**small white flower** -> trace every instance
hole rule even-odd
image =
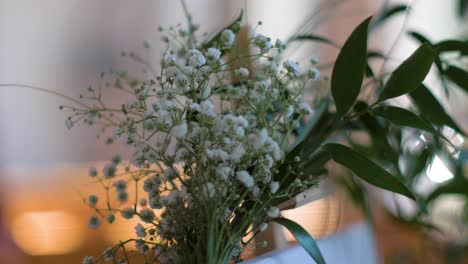
[[[186,137],[188,129],[187,124],[187,123],[184,122],[178,125],[173,126],[171,130],[171,135],[178,139],[181,139]]]
[[[308,115],[313,113],[313,111],[310,106],[306,103],[303,102],[299,104],[298,107],[299,112],[303,115]]]
[[[270,184],[270,192],[272,193],[276,193],[278,191],[279,187],[279,183],[277,182],[272,181]]]
[[[115,181],[112,185],[116,188],[116,191],[121,192],[126,190],[127,186],[127,182],[124,180],[117,180],[119,181]]]
[[[130,207],[123,209],[121,212],[121,216],[126,219],[131,219],[135,213],[134,209],[131,207]]]
[[[262,232],[263,232],[268,228],[268,224],[266,223],[262,223],[259,227],[259,231]]]
[[[147,234],[145,228],[139,223],[135,226],[135,230],[137,237],[146,237]]]
[[[308,74],[307,72],[308,77],[312,79],[313,80],[317,80],[320,76],[320,71],[316,68],[311,68],[310,70],[309,68]]]
[[[91,256],[85,256],[83,259],[82,264],[94,264],[94,258]]]
[[[263,165],[268,169],[272,168],[273,164],[273,162],[274,162],[272,157],[270,155],[266,154],[264,157],[265,164]]]
[[[141,220],[144,222],[148,223],[152,223],[155,217],[154,211],[148,208],[143,208],[145,209],[140,210],[139,215]]]
[[[148,192],[153,192],[157,190],[158,189],[161,182],[160,178],[158,176],[154,176],[150,178],[149,178],[144,181],[143,188],[144,191],[150,193]]]
[[[89,170],[89,176],[92,177],[96,177],[97,175],[97,169],[94,167],[90,167]]]
[[[216,172],[217,176],[223,179],[224,180],[229,180],[227,179],[231,176],[232,170],[233,172],[232,168],[225,166],[219,166],[218,168],[217,166]]]
[[[115,221],[115,217],[114,215],[110,213],[110,215],[109,213],[106,217],[107,222],[109,223],[113,223]]]
[[[279,216],[280,215],[280,211],[279,208],[275,207],[271,207],[267,212],[267,215],[272,218],[275,218]]]
[[[224,46],[230,46],[234,43],[235,39],[235,35],[232,30],[227,29],[223,31],[221,35],[221,41]]]
[[[170,66],[164,69],[164,74],[166,77],[167,78],[173,78],[177,76],[180,72],[179,68],[175,66]]]
[[[261,51],[262,52],[266,52],[272,48],[271,39],[261,34],[258,34],[254,39],[254,45],[258,47]]]
[[[122,203],[127,201],[128,199],[128,193],[124,191],[121,191],[117,193],[117,199]]]
[[[241,144],[237,144],[232,150],[230,153],[230,156],[231,160],[236,161],[234,162],[239,162],[242,157],[243,157],[246,152],[244,148]]]
[[[289,118],[294,112],[294,107],[291,105],[290,104],[286,110],[285,114],[283,115],[287,118]]]
[[[100,221],[98,217],[97,216],[94,216],[90,217],[90,218],[88,222],[88,227],[91,229],[95,229],[99,227],[100,223]]]
[[[310,63],[314,65],[318,63],[319,62],[319,58],[316,56],[311,56],[310,59]]]
[[[115,165],[111,163],[112,164],[107,164],[103,169],[103,174],[106,179],[114,177],[117,169],[116,169]]]
[[[74,125],[72,120],[69,118],[67,119],[66,120],[65,124],[67,128],[67,129],[71,129],[73,126]]]
[[[254,179],[252,177],[247,171],[243,170],[236,173],[236,177],[244,186],[248,188],[252,188],[254,183]]]
[[[221,51],[215,48],[208,48],[206,54],[205,52],[205,56],[211,60],[215,61],[219,61],[221,55]]]
[[[189,53],[188,64],[193,67],[198,67],[203,66],[206,62],[206,60],[202,53],[198,50],[197,49],[193,49],[189,51]]]
[[[235,70],[235,74],[241,78],[241,79],[245,79],[249,76],[249,72],[246,68],[242,67],[238,68],[240,69]]]
[[[98,200],[98,196],[91,194],[93,195],[89,195],[88,200],[89,205],[93,206],[93,207],[97,204]]]
[[[139,239],[135,241],[135,246],[139,251],[139,252],[143,254],[149,251],[149,248],[145,241],[141,239]]]
[[[276,39],[275,46],[279,51],[283,51],[286,47],[286,45],[282,40],[278,39]]]
[[[287,60],[283,62],[283,66],[288,72],[294,76],[298,76],[300,72],[299,71],[299,67],[298,63],[295,62],[290,60]]]
[[[216,116],[215,108],[213,103],[209,100],[204,100],[200,105],[200,112],[205,115],[213,117]]]

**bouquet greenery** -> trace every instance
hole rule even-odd
[[[127,219],[137,217],[142,221],[135,228],[137,236],[107,249],[100,258],[86,257],[82,263],[98,263],[104,260],[125,263],[129,261],[125,248],[126,243],[132,242],[149,263],[225,263],[242,261],[241,253],[271,221],[285,226],[318,264],[325,262],[313,238],[295,222],[280,216],[281,204],[306,190],[316,187],[323,176],[327,175],[326,163],[331,160],[349,169],[355,176],[368,183],[413,199],[424,209],[424,202],[412,190],[400,170],[390,166],[397,164],[401,139],[401,127],[410,127],[415,134],[430,133],[434,142],[451,148],[452,154],[458,150],[439,129],[445,125],[463,133],[422,84],[433,63],[441,64],[439,56],[446,43],[434,45],[426,41],[388,76],[376,76],[368,62],[370,58],[386,58],[383,54],[367,50],[368,32],[383,20],[403,10],[399,7],[384,11],[374,20],[370,17],[357,26],[343,46],[334,64],[330,82],[330,92],[316,93],[313,106],[304,101],[304,92],[314,86],[321,75],[313,60],[310,65],[301,65],[282,56],[287,44],[260,34],[250,34],[247,40],[250,51],[244,51],[236,40],[241,26],[242,14],[231,24],[207,40],[199,42],[196,26],[188,14],[188,28],[161,29],[166,45],[157,73],[149,61],[135,53],[123,54],[144,65],[149,77],[145,79],[131,76],[127,73],[113,71],[101,77],[114,86],[90,88],[81,96],[89,101],[73,109],[66,126],[71,127],[79,121],[102,126],[103,133],[112,127],[113,135],[107,141],[121,140],[133,150],[130,164],[125,164],[122,172],[118,170],[121,159],[116,154],[100,174],[94,167],[90,171],[90,177],[96,177],[107,193],[102,205],[96,195],[90,195],[86,201],[97,213],[89,219],[89,228],[97,228],[102,221],[113,222],[117,213]],[[364,147],[350,139],[345,146],[343,139],[353,130],[367,130],[373,141],[373,148],[380,150],[374,159],[387,166],[388,171],[360,152]],[[127,93],[129,100],[118,108],[108,107],[101,98],[107,88]],[[421,115],[407,109],[388,104],[388,100],[408,94],[414,101]],[[324,38],[312,35],[299,35],[289,41],[309,41],[332,42]],[[357,187],[358,181],[345,181],[350,190]],[[134,197],[129,197],[128,188],[134,189]],[[456,42],[460,46],[466,49],[466,42]]]
[[[416,32],[411,33],[422,44],[390,74],[375,74],[369,60],[387,60],[389,56],[367,48],[368,35],[386,20],[408,10],[405,5],[385,7],[375,18],[369,17],[357,26],[342,46],[334,65],[330,80],[321,76],[315,58],[306,66],[284,58],[283,51],[294,41],[313,41],[324,44],[338,46],[327,38],[311,34],[296,35],[285,43],[254,32],[247,37],[248,50],[236,39],[241,28],[242,12],[233,23],[201,42],[197,26],[187,12],[188,26],[163,29],[165,47],[157,72],[151,62],[135,53],[121,54],[144,65],[146,77],[136,77],[124,71],[112,71],[101,75],[104,85],[87,89],[73,107],[60,106],[71,112],[65,124],[70,128],[80,122],[100,127],[107,143],[118,141],[127,145],[133,153],[128,164],[116,154],[101,171],[91,167],[89,174],[105,189],[105,197],[90,194],[85,200],[95,213],[89,220],[89,227],[95,229],[103,222],[113,223],[118,215],[125,219],[138,218],[142,221],[135,226],[136,236],[109,248],[99,257],[84,257],[83,264],[105,262],[126,263],[130,260],[124,245],[132,242],[148,263],[226,263],[242,261],[241,254],[272,221],[288,228],[317,264],[325,262],[313,238],[299,224],[280,216],[281,205],[306,190],[317,187],[321,179],[328,174],[326,164],[331,160],[349,169],[354,174],[345,183],[356,201],[366,204],[357,179],[415,200],[422,210],[414,219],[424,216],[426,200],[412,190],[413,179],[437,150],[445,149],[455,163],[458,149],[441,130],[450,126],[452,132],[464,134],[430,92],[422,83],[434,62],[445,83],[449,79],[466,90],[467,72],[442,60],[444,52],[458,52],[463,56],[468,54],[468,42],[451,40],[433,44]],[[402,132],[404,126],[416,137],[426,136],[426,147],[417,153],[406,151]],[[109,92],[126,93],[128,101],[117,107],[107,105],[102,97]],[[438,191],[430,199],[444,192],[466,193],[466,179],[457,176],[457,186]],[[392,98],[408,95],[415,105],[404,109],[388,103]],[[363,145],[348,136],[354,131],[364,131],[371,137],[372,145]],[[419,167],[404,172],[399,167],[400,156],[413,158]],[[304,93],[320,84],[312,103],[305,101]]]

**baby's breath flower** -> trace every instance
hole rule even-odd
[[[311,78],[313,80],[317,80],[320,76],[320,71],[316,68],[310,68],[307,74],[309,78]]]
[[[121,191],[117,193],[117,198],[121,203],[122,201],[122,203],[127,201],[128,199],[128,193],[124,191]]]
[[[190,66],[195,67],[199,67],[203,66],[206,62],[206,60],[202,53],[198,50],[197,49],[193,49],[189,51],[189,55],[188,62]]]
[[[258,34],[254,39],[254,45],[258,47],[261,51],[262,52],[266,52],[272,48],[271,39],[261,34]]]
[[[128,219],[132,218],[135,213],[134,209],[130,207],[128,208],[126,208],[121,211],[121,216],[126,219]]]
[[[295,62],[291,60],[287,60],[283,62],[283,66],[288,72],[289,73],[293,76],[298,76],[300,72],[299,71],[299,67],[298,63]]]
[[[115,188],[117,192],[122,192],[126,190],[127,186],[127,182],[124,180],[120,180],[116,181],[112,184]]]
[[[119,154],[116,154],[112,156],[112,163],[117,165],[118,164],[121,162],[121,158]]]
[[[68,118],[68,120],[67,118],[65,124],[67,128],[67,129],[71,129],[73,126],[74,125],[72,120],[70,119],[72,118]]]
[[[221,35],[221,41],[224,46],[230,46],[234,43],[235,39],[235,35],[232,30],[227,29],[223,31]]]
[[[109,164],[105,166],[103,170],[103,174],[106,179],[114,177],[116,172],[116,168],[114,164]]]
[[[89,205],[94,207],[97,204],[98,200],[98,196],[94,195],[89,195],[88,197],[88,201]]]
[[[272,218],[275,218],[279,216],[280,212],[278,208],[276,207],[272,207],[267,211],[267,215]]]
[[[82,263],[85,264],[94,264],[94,257],[90,256],[85,256],[83,259]]]
[[[89,176],[94,177],[98,176],[97,175],[97,169],[94,167],[90,167],[89,170]]]
[[[98,217],[97,216],[94,216],[90,217],[90,218],[88,222],[88,227],[91,229],[95,229],[99,227],[100,223],[100,221]]]
[[[318,64],[319,60],[320,59],[316,56],[311,56],[310,58],[310,62],[313,66],[314,65]]]
[[[248,188],[252,188],[254,183],[254,181],[251,175],[246,171],[240,171],[236,173],[236,177],[244,186]]]
[[[269,188],[270,186],[270,192],[274,194],[275,193],[278,191],[279,187],[279,183],[277,182],[273,182],[275,181],[271,182]]]
[[[135,226],[135,230],[137,237],[146,237],[147,234],[145,228],[139,223]]]
[[[213,61],[219,61],[221,56],[221,51],[215,48],[208,48],[206,54],[205,52],[205,56],[209,59]]]
[[[266,223],[262,223],[259,227],[259,231],[262,232],[263,232],[268,228],[268,224]]]
[[[148,208],[143,208],[145,209],[140,210],[139,215],[141,220],[144,222],[148,223],[152,223],[155,217],[154,211]]]
[[[242,79],[244,79],[248,78],[249,74],[249,72],[246,68],[242,67],[240,68],[235,71],[236,75],[240,77]]]
[[[109,213],[106,217],[107,222],[109,223],[113,223],[115,221],[115,217],[114,215],[110,213],[110,215]]]
[[[307,104],[303,102],[298,105],[298,109],[300,113],[304,115],[308,115],[312,113],[313,112],[310,106]]]
[[[181,139],[186,137],[188,129],[187,125],[188,124],[184,122],[175,126],[171,129],[171,134],[176,138]]]

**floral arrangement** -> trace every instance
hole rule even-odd
[[[418,135],[425,133],[434,135],[431,139],[455,152],[457,148],[442,134],[442,128],[449,126],[459,133],[464,134],[448,115],[430,114],[444,109],[434,104],[430,93],[422,84],[433,63],[442,63],[439,57],[445,46],[422,41],[422,45],[390,74],[376,77],[369,63],[370,58],[386,58],[383,54],[367,50],[368,34],[377,24],[406,9],[397,6],[359,24],[344,44],[334,64],[330,80],[314,95],[313,102],[306,102],[304,93],[316,84],[321,75],[314,57],[309,65],[301,65],[282,56],[291,41],[314,41],[336,45],[324,38],[311,35],[296,36],[286,43],[260,34],[251,34],[246,41],[249,48],[242,47],[237,40],[241,27],[242,13],[234,22],[203,42],[199,40],[198,27],[187,12],[188,28],[161,29],[166,45],[157,73],[145,58],[134,53],[121,54],[143,65],[147,74],[144,78],[131,76],[123,70],[100,75],[106,86],[89,87],[73,107],[60,106],[71,112],[65,124],[70,128],[79,122],[100,127],[107,143],[118,141],[127,145],[133,153],[128,164],[117,154],[101,169],[91,168],[89,174],[105,191],[104,198],[91,193],[85,200],[94,213],[89,220],[88,227],[95,229],[106,222],[112,224],[118,216],[125,219],[139,218],[140,223],[135,226],[136,236],[109,248],[99,257],[84,257],[83,264],[91,264],[105,262],[126,263],[130,261],[125,245],[132,242],[148,263],[226,263],[242,261],[242,251],[252,244],[257,234],[266,230],[272,221],[285,226],[318,264],[325,262],[313,238],[298,224],[279,215],[282,204],[311,188],[315,188],[327,173],[326,164],[332,160],[353,172],[352,180],[345,183],[350,189],[357,188],[357,179],[415,200],[423,208],[424,204],[402,175],[386,163],[394,164],[394,157],[376,155],[372,160],[362,153],[363,147],[345,136],[347,132],[364,127],[372,137],[374,149],[386,148],[386,155],[394,154],[395,145],[388,140],[401,131],[400,127],[409,127]],[[388,100],[407,94],[414,100],[419,113],[388,104]],[[128,93],[128,101],[117,107],[107,106],[102,97],[109,92]],[[392,127],[396,132],[385,138],[385,127]],[[384,164],[389,170],[383,169],[379,164]],[[466,47],[461,41],[457,47]]]

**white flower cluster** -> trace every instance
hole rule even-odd
[[[138,216],[146,227],[139,223],[135,228],[137,237],[136,246],[143,254],[153,248],[161,262],[174,262],[189,246],[188,231],[199,235],[207,232],[207,228],[202,222],[214,222],[227,225],[245,213],[246,207],[253,212],[247,217],[247,227],[233,227],[225,229],[241,228],[245,234],[249,225],[254,222],[256,230],[262,231],[266,229],[268,220],[279,216],[279,209],[271,205],[270,201],[277,195],[287,195],[287,191],[275,178],[293,136],[301,121],[312,113],[311,107],[303,101],[303,90],[307,83],[319,77],[318,69],[312,68],[302,75],[298,63],[290,60],[281,61],[279,55],[286,45],[279,40],[273,45],[270,38],[262,35],[252,36],[249,41],[259,52],[249,56],[256,66],[254,71],[223,60],[223,56],[235,43],[235,33],[230,29],[225,29],[213,46],[207,48],[181,47],[170,45],[161,62],[161,75],[146,81],[129,80],[127,87],[123,88],[121,83],[130,77],[119,73],[116,84],[135,95],[133,99],[122,105],[122,118],[114,127],[114,140],[121,139],[133,152],[130,165],[122,175],[130,175],[135,185],[141,184],[145,195],[143,199],[135,197],[134,206],[111,210],[105,220],[112,223],[115,218],[113,213],[119,212],[122,217],[127,219]],[[109,164],[104,167],[102,177],[95,168],[90,168],[90,176],[110,181],[121,205],[129,201],[128,180],[120,179],[114,180],[121,157],[115,156]],[[94,195],[88,197],[88,203],[97,210],[98,197]],[[100,224],[98,216],[90,218],[89,227],[94,228]],[[83,263],[92,263],[91,257]]]

